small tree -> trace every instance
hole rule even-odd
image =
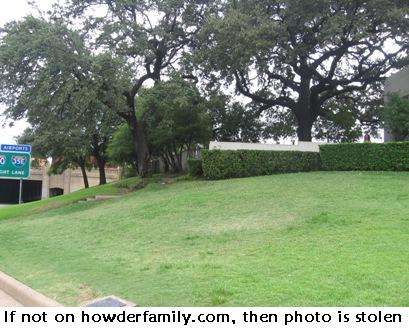
[[[211,124],[210,119],[207,113],[207,105],[206,100],[202,97],[194,84],[185,81],[179,77],[174,77],[166,82],[162,82],[150,89],[145,90],[141,95],[139,102],[141,113],[140,117],[143,117],[147,125],[146,130],[149,145],[153,154],[162,157],[165,162],[176,172],[182,171],[182,158],[184,153],[191,155],[193,151],[195,144],[208,142],[211,137]]]
[[[381,114],[381,119],[383,120],[384,124],[388,131],[392,133],[395,141],[404,141],[408,139],[409,133],[409,99],[405,98],[401,98],[397,93],[388,93],[386,101],[385,106]]]
[[[107,148],[107,152],[109,161],[116,164],[121,165],[124,167],[130,166],[137,173],[138,170],[137,165],[137,161],[135,149],[132,140],[132,134],[127,124],[122,124],[117,130],[114,134],[112,140],[109,144]]]

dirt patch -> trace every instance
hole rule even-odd
[[[81,304],[96,298],[98,297],[98,293],[88,286],[84,285],[82,285],[79,287],[79,291],[76,302],[77,304]]]

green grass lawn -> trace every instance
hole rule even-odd
[[[184,181],[168,185],[157,183],[123,197],[104,202],[72,204],[37,214],[6,219],[8,207],[0,209],[0,269],[44,293],[67,305],[75,305],[95,297],[114,294],[144,306],[409,306],[409,173],[335,173],[317,172],[301,174],[289,174],[221,181]]]
[[[47,200],[36,201],[21,205],[12,205],[5,207],[7,208],[0,209],[0,221],[3,220],[17,217],[26,216],[54,209],[75,203],[86,198],[98,195],[119,195],[132,190],[141,186],[142,182],[140,178],[135,177],[113,183],[107,184],[105,185],[92,187],[74,192],[61,196],[54,197]]]

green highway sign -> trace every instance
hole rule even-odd
[[[31,158],[30,154],[17,152],[10,152],[0,151],[0,178],[8,178],[25,179],[30,177],[30,162]]]

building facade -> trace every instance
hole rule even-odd
[[[49,175],[49,167],[44,165],[36,168],[34,166],[30,171],[30,178],[23,181],[23,202],[35,201],[49,198],[50,197],[70,193],[85,188],[81,171],[78,169],[68,169],[59,175]],[[19,189],[19,179],[0,179],[0,203],[11,204],[18,203]],[[119,168],[106,168],[106,178],[108,183],[119,180],[120,176],[120,172]],[[87,172],[89,186],[95,186],[99,184],[99,174],[98,170],[94,169]]]

